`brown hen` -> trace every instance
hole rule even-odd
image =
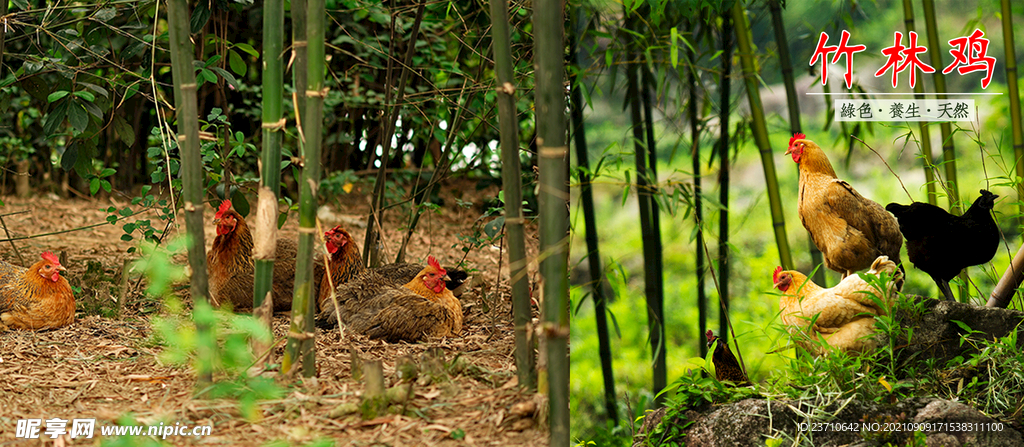
[[[214,305],[232,304],[235,310],[252,309],[254,292],[254,261],[252,254],[254,243],[252,234],[243,217],[232,209],[231,200],[225,200],[221,204],[214,218],[217,234],[207,258],[211,299]],[[293,239],[277,238],[272,291],[274,311],[291,311],[297,252],[297,244]],[[322,267],[315,270],[322,276]],[[319,277],[315,277],[314,284],[319,284]]]
[[[330,301],[331,286],[337,287],[348,282],[366,270],[359,248],[351,236],[342,226],[338,225],[324,233],[325,245],[330,256],[327,268],[330,273],[330,277],[324,275],[319,283],[318,304],[322,310],[334,305]],[[372,269],[388,284],[397,287],[407,283],[415,278],[423,270],[424,266],[419,264],[405,263],[394,263]],[[447,290],[454,290],[469,276],[465,271],[449,268],[445,268],[449,278],[446,282]]]
[[[461,303],[446,287],[444,280],[446,272],[432,256],[427,258],[429,265],[404,286],[394,286],[390,280],[374,270],[367,270],[336,288],[338,307],[334,307],[333,300],[327,299],[324,307],[317,318],[317,326],[334,326],[339,315],[342,322],[353,331],[392,342],[401,341],[417,341],[429,336],[455,336],[461,333],[463,318]]]
[[[712,356],[712,361],[715,367],[715,373],[717,381],[729,381],[739,385],[745,385],[749,384],[748,378],[737,359],[726,344],[710,330],[705,333],[707,340],[707,345],[710,349],[714,344],[715,346]]]
[[[27,269],[0,261],[0,320],[2,328],[13,328],[31,330],[57,328],[71,324],[74,320],[75,302],[72,290],[67,280],[59,274],[67,269],[60,264],[57,257],[52,252],[45,252],[41,254],[42,259]]]
[[[895,264],[900,265],[900,251],[903,239],[896,219],[879,204],[863,197],[846,181],[838,179],[825,153],[814,142],[804,139],[804,134],[795,134],[786,153],[799,165],[799,190],[798,213],[801,221],[824,256],[825,267],[841,273],[844,277],[856,271],[867,269],[880,256],[886,255]]]

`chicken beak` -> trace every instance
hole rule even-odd
[[[56,269],[61,272],[66,271],[67,271],[67,268],[63,266],[59,265],[55,267],[57,268]]]

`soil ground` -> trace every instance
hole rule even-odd
[[[100,435],[99,426],[114,424],[128,413],[141,425],[212,425],[210,437],[171,436],[161,442],[173,445],[306,445],[321,439],[328,445],[361,445],[416,446],[425,445],[534,446],[547,445],[544,398],[519,389],[515,372],[513,327],[507,281],[507,270],[500,247],[485,243],[469,251],[465,263],[481,280],[461,296],[465,318],[462,337],[393,344],[332,330],[317,329],[316,345],[317,377],[298,384],[278,378],[277,383],[285,390],[282,398],[258,403],[258,412],[244,414],[236,400],[195,399],[195,373],[189,365],[164,364],[158,356],[164,348],[154,341],[151,318],[164,312],[157,298],[145,296],[145,279],[131,272],[123,317],[114,317],[123,261],[139,257],[126,251],[134,243],[121,241],[123,221],[56,235],[15,241],[26,265],[35,262],[42,251],[67,252],[67,277],[76,289],[77,315],[74,324],[57,330],[33,332],[15,330],[0,334],[0,445],[97,445],[115,440]],[[431,253],[447,266],[463,258],[459,236],[472,236],[485,202],[496,196],[496,186],[477,190],[473,181],[455,180],[443,186],[441,196],[448,198],[439,213],[425,213],[409,247],[408,262],[421,262]],[[395,362],[407,357],[422,369],[433,357],[461,367],[443,372],[433,382],[418,381],[404,410],[365,420],[358,415],[333,416],[331,412],[340,405],[358,403],[365,385],[352,377],[351,350],[356,350],[364,361],[381,360],[387,387],[400,382]],[[26,199],[4,198],[3,214],[29,209],[29,213],[3,216],[12,238],[64,231],[106,221],[108,206],[130,207],[130,198],[114,196],[95,200],[70,200],[44,196]],[[97,430],[93,439],[43,436],[39,441],[15,438],[18,419],[96,418]],[[318,214],[325,228],[341,223],[361,242],[365,234],[366,194],[357,187],[352,193],[330,200]],[[392,261],[402,239],[408,216],[396,208],[386,214],[385,251]],[[273,324],[277,341],[286,335],[289,316],[276,314]],[[22,264],[9,241],[0,244],[0,256],[9,263]],[[207,248],[213,241],[212,208],[208,203],[205,212]],[[536,227],[527,227],[528,255],[536,257]],[[282,231],[282,237],[295,237],[297,224],[293,213]],[[125,445],[144,444],[157,438],[121,438]],[[165,225],[150,211],[154,228]],[[279,361],[285,343],[278,342],[276,352]],[[170,227],[171,235],[184,229]]]

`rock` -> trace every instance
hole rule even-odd
[[[961,403],[944,400],[934,400],[921,409],[913,420],[914,424],[926,424],[927,446],[1024,446],[1024,439],[1020,433],[1005,424],[999,423],[973,408]],[[934,429],[927,430],[930,424]]]
[[[977,351],[971,343],[960,343],[961,336],[968,333],[954,321],[962,322],[974,332],[969,336],[976,340],[986,339],[990,341],[995,337],[1003,337],[1016,329],[1024,335],[1024,326],[1018,327],[1024,319],[1024,313],[1018,311],[978,306],[951,301],[939,300],[916,296],[917,303],[922,307],[923,314],[905,311],[895,314],[902,327],[913,327],[913,335],[908,344],[906,340],[899,340],[897,345],[906,346],[899,354],[902,361],[916,355],[920,358],[933,358],[937,360],[937,365],[945,365],[948,361],[960,356],[965,359]],[[1024,346],[1024,336],[1018,338],[1018,347]]]
[[[927,423],[931,425],[920,431],[925,434],[927,446],[962,446],[972,445],[1024,447],[1022,435],[1007,424],[1000,423],[963,404],[939,399],[909,399],[893,405],[884,405],[856,400],[833,404],[831,408],[818,408],[816,412],[807,402],[757,399],[752,398],[721,406],[702,412],[688,412],[685,420],[676,419],[660,421],[666,424],[675,424],[677,429],[686,433],[685,438],[674,440],[690,447],[714,447],[764,445],[768,438],[809,441],[816,446],[876,445],[892,444],[905,445],[912,439],[913,431],[894,431],[891,427],[915,428],[914,423]],[[642,427],[655,427],[666,411],[650,412]],[[818,419],[819,424],[812,426],[807,414],[837,414],[831,421]],[[646,445],[649,434],[642,430],[640,436],[634,440],[633,447]],[[664,440],[650,439],[651,444],[658,445]],[[968,424],[965,431],[960,424]]]

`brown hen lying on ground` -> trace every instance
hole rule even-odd
[[[254,243],[252,234],[243,217],[232,209],[231,200],[225,200],[221,204],[214,218],[217,235],[207,256],[211,299],[214,305],[232,304],[235,310],[251,309],[253,305],[254,289],[254,261],[252,254]],[[274,311],[291,311],[297,251],[297,242],[291,239],[278,238],[276,245],[276,257],[274,265],[272,294]],[[315,277],[314,284],[318,284],[323,272],[322,261],[315,266]]]
[[[329,277],[325,274],[320,281],[317,302],[320,309],[324,309],[325,303],[330,300],[331,285],[337,287],[348,282],[362,273],[366,270],[359,248],[350,235],[344,228],[339,225],[324,233],[325,245],[330,256],[327,263],[326,269],[331,272]],[[394,263],[371,269],[383,278],[388,284],[396,287],[407,283],[415,278],[423,270],[424,266],[419,264],[403,263]],[[450,268],[446,268],[449,278],[446,282],[446,288],[453,291],[467,279],[468,275],[465,271]]]
[[[461,303],[446,287],[444,280],[446,272],[432,256],[428,258],[428,266],[420,271],[416,277],[403,286],[396,286],[387,278],[375,270],[365,271],[336,288],[337,307],[333,306],[335,301],[329,297],[323,304],[322,310],[317,317],[317,325],[321,327],[333,327],[339,317],[348,328],[371,338],[381,338],[393,343],[400,340],[417,341],[429,336],[455,336],[461,333],[463,318]]]
[[[0,261],[0,325],[0,329],[13,328],[30,330],[56,328],[71,324],[74,320],[75,302],[71,287],[66,279],[59,274],[67,269],[61,265],[57,257],[52,252],[43,252],[41,260],[27,269]]]

